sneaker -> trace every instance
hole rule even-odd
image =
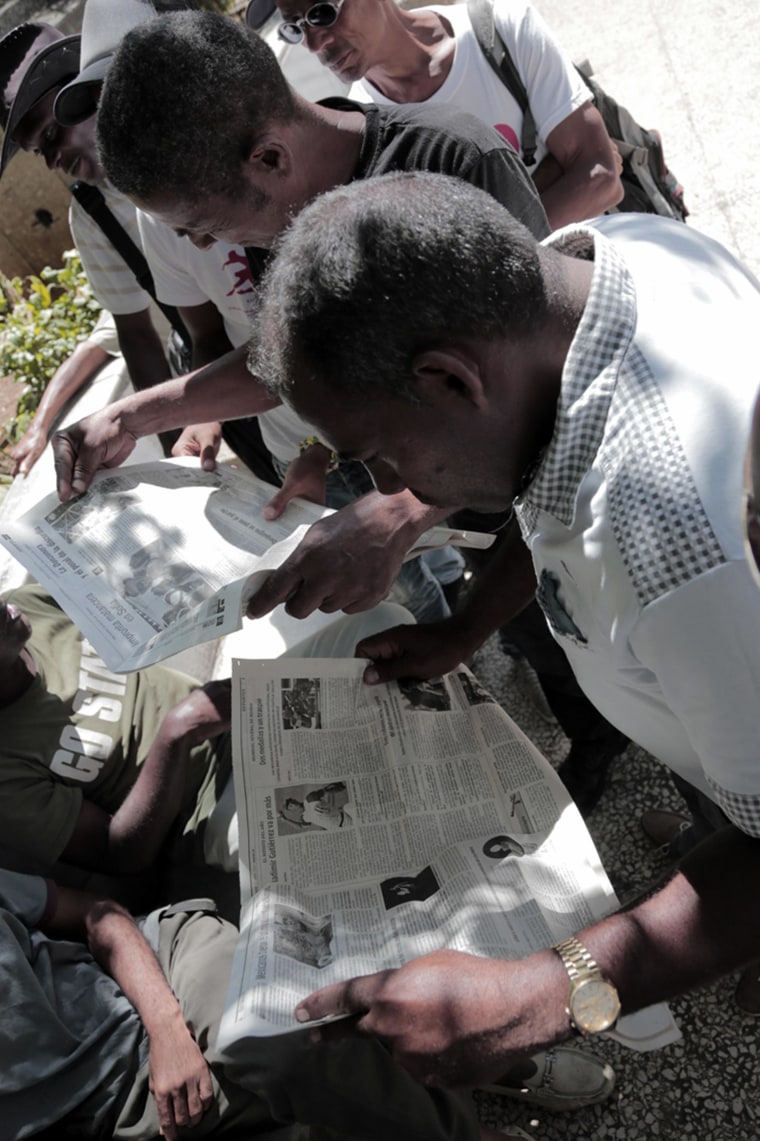
[[[495,1083],[481,1087],[484,1091],[524,1101],[551,1111],[573,1110],[603,1101],[612,1093],[615,1081],[614,1072],[611,1067],[593,1055],[572,1047],[558,1046],[516,1063]]]

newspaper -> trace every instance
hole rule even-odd
[[[267,575],[293,553],[310,525],[331,511],[299,499],[292,500],[284,514],[274,522],[263,519],[262,509],[277,490],[249,473],[223,464],[210,473],[200,469],[196,458],[158,461],[97,473],[88,492],[64,504],[52,493],[16,520],[2,519],[0,541],[51,594],[85,635],[110,670],[124,672],[144,667],[191,647],[239,630],[249,599]],[[423,533],[410,554],[448,543],[489,546],[494,536],[437,527]]]
[[[554,770],[465,666],[441,679],[400,681],[368,688],[361,679],[364,663],[353,660],[297,660],[251,661],[233,660],[233,760],[240,835],[242,926],[219,1043],[221,1049],[242,1036],[271,1035],[298,1029],[292,1012],[299,1000],[323,985],[388,968],[443,946],[491,957],[518,958],[550,945],[616,909],[618,903],[583,820]],[[620,1021],[615,1037],[636,1049],[653,1049],[681,1036],[667,1008],[661,1005]]]

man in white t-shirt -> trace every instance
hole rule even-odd
[[[403,10],[392,0],[333,0],[314,6],[311,0],[280,0],[279,7],[283,20],[278,33],[287,43],[301,42],[343,81],[352,84],[348,96],[358,101],[391,104],[431,102],[448,103],[475,114],[494,126],[519,153],[523,112],[511,93],[493,70],[478,44],[466,3]],[[617,156],[601,117],[591,101],[589,90],[535,9],[523,0],[498,0],[494,6],[495,27],[511,55],[526,90],[537,131],[536,166],[531,166],[551,228],[603,213],[622,199]]]
[[[157,295],[165,302],[177,307],[192,336],[194,369],[207,364],[248,341],[256,300],[256,291],[244,247],[221,241],[203,251],[146,212],[138,210],[137,215],[142,244],[153,274]],[[285,465],[299,454],[299,444],[314,431],[290,409],[279,407],[257,417],[265,446],[269,454]],[[221,424],[192,425],[182,434],[175,450],[183,454],[200,454],[205,445],[219,439]],[[234,433],[238,422],[232,420],[226,427]],[[243,433],[250,422],[245,419]],[[229,443],[235,448],[236,438]]]

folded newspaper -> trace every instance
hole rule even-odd
[[[64,504],[52,493],[16,520],[2,520],[1,544],[47,589],[89,640],[110,670],[126,672],[147,666],[188,648],[240,629],[247,602],[269,572],[281,565],[299,544],[308,527],[331,511],[296,498],[279,520],[265,521],[261,510],[277,490],[247,472],[222,464],[212,472],[202,471],[194,458],[151,462],[97,473],[88,492]],[[435,526],[421,536],[409,554],[452,543],[483,547],[494,541],[492,536]]]
[[[499,958],[518,958],[555,943],[614,910],[619,905],[584,822],[554,770],[465,666],[441,679],[400,681],[368,688],[361,679],[365,663],[352,660],[282,659],[265,661],[233,660],[233,763],[240,838],[242,925],[218,1045],[222,1049],[242,1037],[275,1035],[298,1029],[293,1012],[297,1002],[324,985],[399,965],[412,958],[443,947]],[[681,1037],[667,1006],[660,1004],[621,1020],[612,1036],[636,1050],[651,1050]]]

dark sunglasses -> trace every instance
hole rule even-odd
[[[278,37],[289,44],[297,44],[301,42],[308,27],[317,28],[330,28],[337,22],[342,7],[345,0],[319,0],[321,1],[311,6],[301,18],[283,21],[277,28]]]

